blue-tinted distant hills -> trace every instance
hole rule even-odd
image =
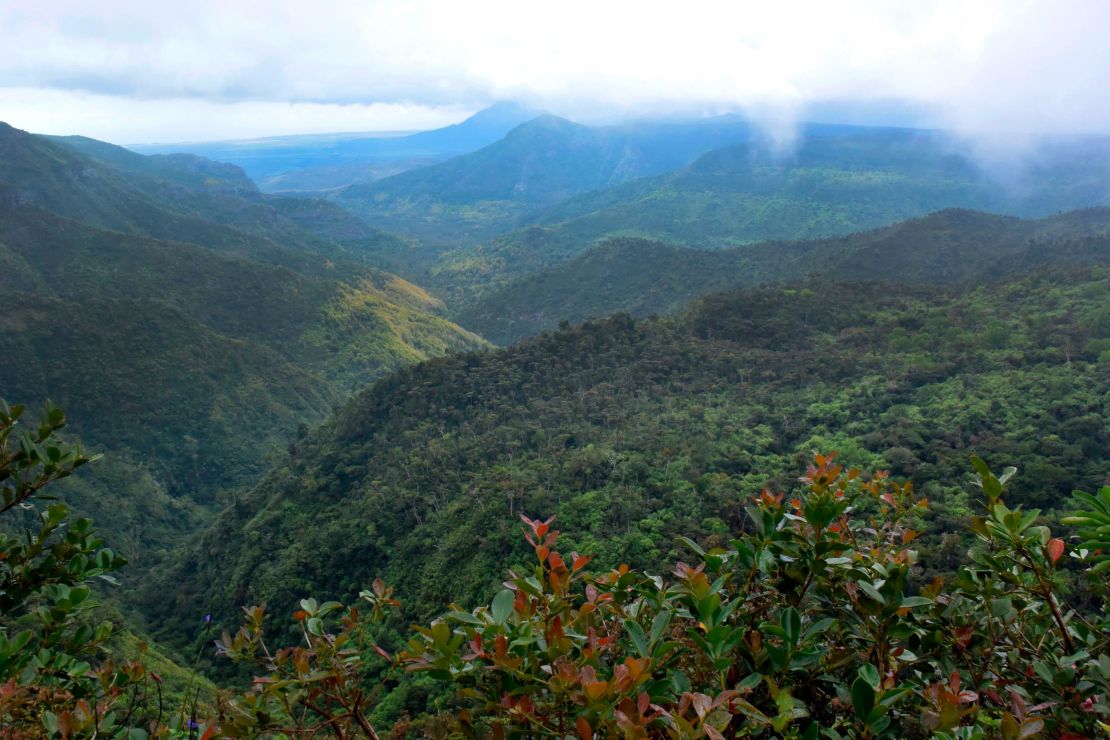
[[[355,183],[370,181],[466,153],[496,142],[518,125],[538,116],[541,112],[513,102],[501,102],[480,111],[464,121],[438,129],[413,133],[362,133],[284,136],[235,141],[145,145],[132,148],[144,154],[188,153],[238,165],[266,191],[323,191]]]

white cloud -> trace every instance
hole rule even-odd
[[[29,131],[62,135],[77,134],[124,144],[258,138],[267,136],[335,132],[377,132],[422,130],[444,126],[462,119],[474,112],[473,108],[450,105],[434,106],[402,103],[338,104],[255,101],[226,102],[177,98],[140,99],[75,91],[32,88],[7,88],[0,98],[0,120]]]
[[[267,133],[352,129],[352,121],[374,121],[374,104],[393,104],[412,113],[411,123],[389,127],[419,128],[418,121],[503,98],[518,98],[559,111],[754,108],[790,112],[815,99],[904,99],[941,107],[962,128],[1110,131],[1110,107],[1106,104],[1110,62],[1102,37],[1110,26],[1110,4],[1103,0],[837,0],[757,2],[742,0],[635,1],[407,0],[193,0],[189,2],[49,0],[33,5],[22,0],[0,0],[0,47],[6,50],[0,73],[0,118],[16,122],[36,105],[30,90],[43,90],[36,121],[54,122],[48,129],[87,130],[75,114],[90,94],[99,96],[104,132],[119,126],[115,139],[229,138],[259,123]],[[171,134],[159,133],[174,122],[170,110],[182,113]],[[291,101],[318,105],[275,108]],[[153,111],[145,128],[139,110]],[[134,100],[159,101],[139,108]]]

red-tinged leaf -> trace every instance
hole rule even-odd
[[[1045,722],[1039,718],[1031,718],[1023,722],[1020,730],[1019,737],[1022,740],[1038,735],[1044,728]]]
[[[514,602],[514,610],[517,614],[526,615],[530,612],[528,599],[524,592],[518,589],[515,593]]]
[[[1048,543],[1047,548],[1048,554],[1052,562],[1056,563],[1063,554],[1065,550],[1065,543],[1063,539],[1055,538]]]
[[[1025,702],[1022,696],[1016,691],[1012,689],[1010,691],[1011,707],[1018,720],[1024,720],[1027,711]],[[1031,667],[1027,668],[1032,676]]]
[[[391,661],[392,659],[389,653],[375,643],[372,647],[376,652],[388,661]]]
[[[562,621],[560,616],[556,615],[549,628],[548,633],[548,642],[555,642],[561,639],[566,635],[562,627]]]
[[[592,740],[593,736],[593,731],[589,722],[584,717],[580,716],[576,719],[576,729],[580,740]]]
[[[161,683],[162,681],[160,675],[152,671],[150,673],[151,678],[157,683]]]
[[[974,702],[978,700],[978,694],[973,691],[965,690],[958,693],[958,698],[961,703],[970,703]]]
[[[607,682],[603,681],[599,681],[597,682],[589,683],[584,685],[585,692],[589,700],[594,701],[598,700],[607,693],[609,687]]]
[[[294,612],[293,617],[296,621],[303,621],[308,618],[308,613],[302,610],[297,610],[299,611]]]
[[[887,503],[891,505],[895,505],[895,500],[889,493],[885,493],[880,496],[880,499]]]
[[[206,729],[200,740],[210,740],[215,736],[216,728],[211,726]]]

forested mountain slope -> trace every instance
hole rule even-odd
[[[0,131],[0,285],[7,299],[0,327],[0,396],[36,406],[49,399],[65,407],[72,421],[69,433],[94,449],[108,451],[108,463],[62,485],[82,489],[74,504],[84,512],[100,512],[105,534],[125,551],[149,557],[184,536],[226,489],[249,484],[300,429],[319,421],[354,388],[405,364],[445,353],[483,347],[483,340],[442,318],[442,303],[413,284],[365,265],[355,254],[359,242],[375,233],[331,203],[262,197],[237,168],[190,157],[144,157],[93,139],[61,142],[4,127]]]
[[[840,280],[897,280],[910,283],[990,282],[1052,264],[1110,263],[1110,209],[1097,207],[1032,221],[953,208],[872,231],[831,239],[802,242],[771,242],[720,250],[700,250],[637,238],[613,238],[567,261],[536,272],[481,295],[454,314],[458,322],[503,345],[554,327],[563,320],[575,323],[621,311],[640,316],[665,313],[681,308],[696,296],[765,283],[799,281],[811,277]]]
[[[908,476],[932,502],[923,544],[927,570],[943,570],[963,545],[945,534],[968,512],[967,459],[973,451],[995,466],[1018,465],[1011,501],[1054,509],[1076,488],[1088,490],[1106,482],[1110,439],[1104,420],[1110,415],[1110,272],[1090,267],[966,289],[835,282],[822,278],[787,289],[776,287],[706,297],[677,319],[642,321],[622,316],[559,331],[495,352],[437,359],[401,370],[358,395],[253,490],[237,499],[146,592],[142,609],[165,636],[181,632],[191,604],[211,602],[221,618],[234,620],[240,605],[266,601],[277,614],[287,611],[298,597],[351,597],[377,576],[403,587],[409,616],[428,617],[454,600],[474,603],[495,591],[508,565],[522,560],[515,515],[558,516],[568,549],[597,554],[599,567],[623,561],[654,569],[678,556],[675,535],[710,541],[738,530],[743,502],[767,485],[787,485],[814,450],[837,450],[843,463]]]
[[[711,151],[683,169],[566,199],[532,218],[520,230],[491,239],[479,246],[460,246],[433,265],[436,285],[472,292],[571,258],[607,236],[637,236],[700,249],[723,248],[762,241],[823,238],[867,230],[950,207],[970,208],[1017,216],[1041,217],[1066,209],[1110,205],[1110,141],[1100,137],[1050,143],[1021,162],[1018,174],[986,171],[963,145],[940,132],[842,127],[812,127],[804,129],[793,151],[777,152],[758,139]]]
[[[353,186],[338,193],[335,199],[376,226],[450,246],[485,240],[517,225],[538,210],[584,191],[595,190],[681,167],[708,150],[750,138],[752,128],[745,122],[732,120],[691,123],[645,123],[598,127],[585,126],[548,114],[519,125],[499,141],[474,152],[368,184]]]
[[[240,141],[187,143],[138,146],[135,150],[147,154],[172,154],[183,152],[238,165],[267,192],[327,190],[356,183],[369,181],[472,151],[495,142],[516,126],[537,116],[539,112],[517,103],[501,102],[479,111],[462,122],[437,129],[404,135],[335,134],[282,136]]]
[[[78,191],[102,186],[104,180],[114,181],[111,192],[116,198],[149,200],[162,214],[153,218],[172,223],[183,214],[235,229],[242,237],[262,237],[265,241],[253,248],[278,252],[277,245],[295,253],[306,251],[337,261],[364,263],[368,256],[405,250],[407,243],[393,235],[369,227],[363,221],[337,205],[318,198],[281,197],[263,194],[239,167],[187,154],[177,154],[144,156],[118,146],[83,137],[45,137],[77,151],[92,160],[82,162],[87,171],[97,173],[95,182],[76,185]],[[138,224],[108,220],[108,227],[128,230],[137,229],[154,237],[166,233],[161,225],[151,232],[145,219]],[[305,260],[304,255],[284,255],[279,263],[299,269],[319,269],[318,264]],[[185,239],[189,232],[170,232],[170,238]],[[57,211],[52,198],[43,204]],[[45,169],[41,162],[33,162],[39,171]],[[209,246],[217,246],[203,239],[197,239]],[[72,193],[75,184],[71,182],[67,190]]]

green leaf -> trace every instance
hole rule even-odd
[[[869,597],[882,604],[886,604],[886,600],[874,585],[866,580],[861,579],[856,581],[856,582],[860,589],[864,591]]]
[[[862,664],[858,670],[858,676],[865,681],[877,693],[880,688],[880,676],[876,667],[870,664]]]
[[[656,615],[652,622],[650,638],[650,643],[654,644],[658,642],[669,625],[673,616],[673,612],[669,611],[663,611]]]
[[[494,597],[491,608],[491,615],[495,623],[499,625],[504,624],[511,614],[514,607],[515,595],[513,591],[507,589],[503,589]]]
[[[58,719],[55,713],[48,710],[44,710],[42,720],[44,725],[51,735],[57,734],[58,730]]]
[[[871,712],[874,707],[875,701],[875,691],[865,678],[860,677],[855,680],[851,687],[851,695],[853,706],[857,716],[861,719],[865,719]]]
[[[787,640],[792,644],[796,644],[801,633],[801,618],[797,610],[793,607],[788,607],[780,616],[780,623],[787,637]]]
[[[911,608],[919,606],[924,606],[934,604],[933,600],[925,597],[917,596],[910,597],[907,597],[902,600],[900,604],[900,608]]]
[[[642,657],[648,657],[649,649],[648,642],[643,629],[638,623],[632,620],[624,620],[624,626],[638,654]]]
[[[730,700],[729,703],[736,711],[736,713],[743,715],[748,719],[765,726],[771,724],[771,720],[755,706],[741,698],[737,697]]]
[[[679,536],[677,539],[696,553],[700,557],[704,559],[706,552],[691,539],[685,536]]]

